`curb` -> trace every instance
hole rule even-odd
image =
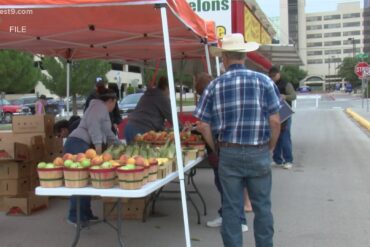
[[[354,119],[361,125],[366,128],[366,129],[370,131],[370,122],[355,112],[350,108],[347,108],[346,111],[347,114]]]

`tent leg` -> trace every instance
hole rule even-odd
[[[182,207],[183,213],[184,227],[185,235],[186,247],[191,247],[190,234],[187,205],[187,201],[184,177],[183,160],[182,156],[181,143],[180,138],[179,125],[176,102],[176,96],[174,80],[171,54],[168,23],[166,8],[166,5],[162,5],[160,8],[161,12],[163,35],[165,52],[167,71],[169,86],[171,106],[172,117],[176,149],[176,154],[179,177],[181,196]]]
[[[212,76],[211,64],[210,60],[210,56],[208,46],[207,44],[204,45],[205,49],[206,59],[207,64],[208,74]]]
[[[70,68],[71,62],[69,59],[67,62],[67,72],[66,93],[67,100],[66,102],[67,118],[69,118],[70,114],[70,106],[69,102],[70,92]]]
[[[220,72],[220,63],[219,58],[217,55],[215,58],[216,62],[216,66],[217,76],[219,77],[221,73]]]

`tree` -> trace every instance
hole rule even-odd
[[[299,66],[295,65],[286,65],[285,67],[284,65],[281,71],[281,75],[283,79],[293,84],[294,88],[298,88],[299,86],[299,82],[307,76],[307,71],[305,71],[299,68]]]
[[[354,71],[354,69],[357,63],[362,61],[360,59],[351,57],[345,57],[342,62],[338,67],[338,75],[346,80],[352,84],[354,88],[361,86],[361,80],[359,79],[358,78]],[[364,60],[365,62],[370,63],[370,59],[368,58]]]
[[[28,93],[32,92],[37,84],[43,77],[40,69],[34,66],[33,55],[27,53],[10,50],[2,50],[0,53],[0,91],[3,91],[7,93]]]
[[[72,62],[71,67],[70,94],[73,100],[73,114],[77,114],[76,95],[85,95],[89,93],[94,88],[95,82],[97,77],[104,77],[106,73],[110,70],[111,66],[108,62],[99,60],[83,60]],[[51,92],[56,94],[61,97],[66,97],[66,73],[67,61],[62,59],[58,59],[50,57],[43,59],[43,65],[50,75],[44,82],[45,87],[49,89]]]

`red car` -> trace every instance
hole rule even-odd
[[[0,108],[3,113],[3,117],[2,122],[9,123],[13,122],[12,121],[12,116],[15,115],[27,115],[31,114],[30,108],[20,105],[15,105],[11,104],[8,100],[4,99],[0,99]]]

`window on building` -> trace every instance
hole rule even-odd
[[[334,32],[332,33],[326,33],[325,32],[324,37],[340,37],[341,36],[341,32]]]
[[[325,59],[325,63],[340,63],[341,62],[341,58],[327,58],[329,59]]]
[[[348,23],[343,23],[343,27],[358,27],[362,24],[359,22],[346,22]]]
[[[139,66],[129,65],[128,70],[130,72],[137,73],[141,73],[141,68]]]
[[[347,54],[351,53],[352,55],[353,51],[353,47],[352,49],[343,49],[343,54]],[[360,53],[361,52],[360,48],[356,48],[355,51],[355,53]]]
[[[321,30],[322,29],[322,25],[310,25],[309,27],[308,25],[306,29],[309,30]]]
[[[320,38],[322,38],[322,34],[320,33],[316,33],[318,34],[307,34],[307,39]]]
[[[341,41],[328,41],[324,43],[324,46],[334,46],[341,45]]]
[[[325,55],[336,54],[341,54],[341,50],[335,49],[337,50],[325,50]]]
[[[339,23],[335,23],[331,24],[324,24],[324,29],[329,29],[340,28],[341,26],[341,24]]]
[[[311,43],[307,43],[307,47],[322,47],[322,42],[309,42]]]
[[[123,71],[123,64],[115,63],[111,63],[111,69],[114,70]]]
[[[322,55],[322,51],[308,51],[307,54],[309,56],[311,56]]]
[[[322,20],[322,16],[310,16],[306,18],[307,23],[308,22],[321,21]]]
[[[322,64],[323,62],[323,60],[321,59],[308,59],[307,62],[309,64]]]
[[[356,18],[360,17],[362,15],[359,13],[349,13],[347,14],[343,14],[343,19]]]
[[[343,40],[343,45],[352,45],[353,44],[353,40]],[[360,44],[361,42],[361,40],[359,39],[355,39],[354,42],[356,44]]]
[[[362,34],[361,33],[361,31],[345,31],[347,32],[343,32],[343,36],[354,36]]]
[[[324,16],[324,20],[336,20],[341,19],[341,15],[339,14],[335,14],[337,15],[332,15]]]

